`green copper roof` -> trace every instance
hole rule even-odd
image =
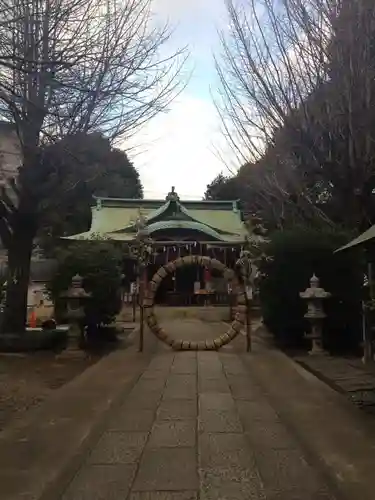
[[[204,229],[210,230],[210,236],[217,237],[213,234],[220,233],[228,233],[235,234],[237,233],[219,228],[216,221],[213,225],[205,220],[201,220],[203,210],[197,211],[187,210],[178,200],[169,200],[158,209],[151,212],[147,215],[147,225],[150,232],[158,231],[162,229],[171,229],[176,228],[193,229],[205,232]],[[135,220],[128,225],[114,232],[132,232],[136,231],[135,224]],[[155,222],[163,222],[168,224],[162,227],[162,226],[155,225]],[[183,220],[186,224],[177,224],[177,222],[181,222]]]
[[[202,200],[192,201],[180,201],[173,189],[166,200],[117,199],[109,198],[96,198],[96,206],[92,206],[92,222],[90,231],[68,237],[68,239],[93,239],[99,236],[121,241],[129,241],[135,238],[135,229],[134,224],[139,215],[139,210],[146,217],[149,230],[151,234],[156,231],[172,229],[188,229],[199,231],[216,240],[226,242],[243,242],[248,232],[241,218],[241,213],[238,208],[237,201],[206,201]],[[177,208],[179,217],[173,217],[173,208]]]
[[[202,232],[216,239],[220,240],[225,241],[230,238],[237,236],[233,234],[223,234],[216,231],[210,227],[206,225],[202,224],[198,222],[184,221],[175,221],[171,220],[169,221],[160,221],[152,224],[148,226],[150,234],[160,230],[177,229],[188,229]]]

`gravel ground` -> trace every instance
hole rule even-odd
[[[47,398],[52,391],[60,387],[71,380],[100,359],[100,354],[88,355],[59,357],[51,353],[44,352],[33,354],[0,354],[0,432],[12,421],[21,417],[25,411],[39,404]]]

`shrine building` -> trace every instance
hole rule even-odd
[[[106,198],[95,198],[96,204],[92,208],[92,221],[90,231],[66,238],[72,240],[92,240],[103,238],[131,247],[136,242],[137,220],[140,216],[144,217],[148,235],[152,241],[152,251],[151,260],[147,270],[149,280],[159,267],[176,258],[194,254],[203,255],[218,259],[229,267],[233,268],[245,243],[248,232],[244,222],[238,201],[181,200],[173,187],[165,200]],[[199,294],[209,293],[214,303],[226,303],[227,285],[220,276],[209,275],[207,271],[197,266],[179,268],[175,274],[165,279],[158,292],[157,302],[178,305],[197,304]],[[124,270],[129,281],[134,280],[136,275],[136,263],[125,258]]]

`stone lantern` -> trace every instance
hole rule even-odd
[[[85,305],[91,297],[91,293],[86,292],[84,288],[82,287],[83,279],[80,275],[76,274],[71,281],[71,285],[68,290],[62,293],[60,297],[66,301],[66,306],[67,308],[66,315],[68,322],[72,325],[73,335],[74,337],[79,339],[79,345],[82,346],[84,339],[84,335],[82,322],[85,316]]]
[[[303,292],[299,293],[301,298],[307,301],[308,309],[304,317],[309,320],[311,327],[311,333],[306,335],[307,338],[311,338],[312,342],[312,347],[309,353],[313,355],[320,354],[326,354],[322,346],[322,323],[326,315],[323,309],[323,300],[328,298],[332,295],[319,286],[319,278],[314,274],[310,280],[310,287]]]

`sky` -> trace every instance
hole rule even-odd
[[[140,146],[133,158],[134,164],[138,168],[144,188],[145,198],[164,198],[174,185],[181,199],[202,199],[207,185],[220,172],[228,173],[226,167],[215,151],[225,148],[223,137],[220,133],[220,121],[213,103],[210,89],[215,92],[217,80],[212,53],[220,51],[220,43],[217,31],[225,26],[226,18],[224,0],[154,0],[154,11],[157,18],[168,20],[174,28],[173,36],[166,47],[168,51],[187,46],[190,54],[187,70],[193,69],[188,85],[171,105],[168,113],[160,114],[148,123],[135,137],[136,144]]]

